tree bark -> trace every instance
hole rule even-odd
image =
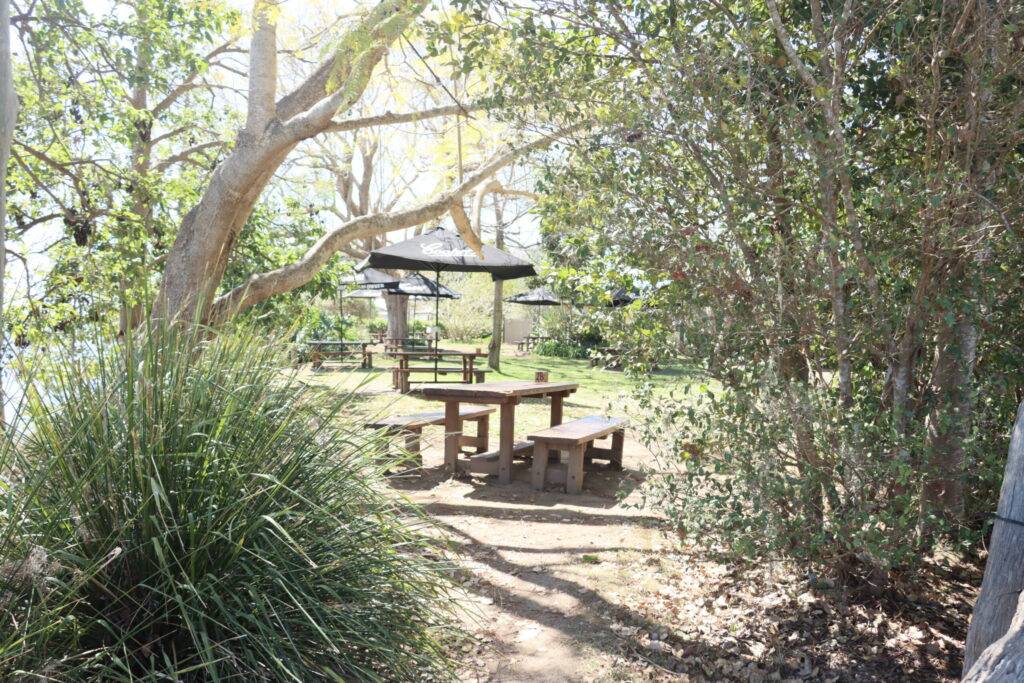
[[[400,339],[408,337],[408,297],[404,296],[386,295],[384,297],[387,311],[388,325],[388,337]]]
[[[501,346],[503,339],[503,281],[499,280],[494,282],[494,290],[492,324],[492,333],[488,348],[488,366],[496,371],[500,371],[500,364]],[[494,211],[496,223],[495,246],[499,249],[504,249],[504,227],[502,207],[501,201],[496,193],[494,199]]]
[[[275,103],[276,69],[276,44],[273,14],[264,0],[255,0],[253,11],[254,32],[250,45],[250,69],[247,119],[230,154],[219,164],[198,204],[186,215],[167,259],[162,284],[153,309],[154,317],[172,319],[208,318],[234,244],[261,193],[283,160],[298,143],[331,128],[334,116],[354,105],[367,86],[373,70],[390,45],[425,7],[425,0],[385,0],[373,8],[342,37],[333,53],[294,91]]]
[[[1024,601],[1018,600],[1015,615],[1006,634],[983,651],[971,668],[964,674],[963,683],[1017,683],[1024,678]]]
[[[1017,612],[1019,596],[1024,588],[1024,525],[1003,520],[1016,520],[1024,523],[1024,402],[1019,406],[1011,438],[997,512],[998,517],[994,525],[981,591],[973,612],[965,648],[964,672],[969,672],[987,648],[1006,634]]]
[[[14,90],[11,56],[10,29],[10,7],[9,0],[0,0],[0,425],[4,424],[3,359],[6,349],[6,323],[4,306],[6,261],[6,176],[18,106],[17,96]]]

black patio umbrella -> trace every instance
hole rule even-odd
[[[539,306],[557,306],[563,303],[547,286],[541,286],[516,295],[511,296],[504,299],[505,302],[524,305]]]
[[[492,280],[504,280],[537,275],[533,265],[526,261],[508,253],[487,245],[482,245],[482,255],[478,256],[457,233],[438,227],[430,231],[399,243],[373,250],[355,269],[359,272],[369,267],[429,271],[433,271],[439,285],[441,272],[486,272],[491,274]],[[439,309],[439,298],[435,298],[435,347],[438,341]]]
[[[460,294],[418,273],[411,273],[403,278],[395,285],[383,288],[382,292],[391,295],[401,295],[413,297],[457,299],[462,298]]]
[[[508,253],[487,245],[482,245],[482,257],[477,255],[458,234],[439,227],[421,235],[399,243],[374,250],[356,267],[357,271],[364,271],[367,267],[442,272],[486,272],[491,274],[493,280],[506,280],[536,275],[533,265],[526,261]]]
[[[396,285],[387,287],[381,292],[391,295],[406,296],[412,299],[414,303],[413,315],[415,319],[415,300],[419,298],[452,299],[460,299],[462,295],[418,273],[409,273]]]
[[[391,275],[374,268],[365,268],[365,269],[352,275],[342,278],[340,283],[350,285],[357,285],[361,289],[377,289],[398,284],[402,280],[397,276]]]
[[[611,293],[611,301],[606,305],[609,307],[618,307],[627,305],[646,297],[669,286],[672,282],[671,280],[663,280],[653,284],[642,283],[640,292],[630,291],[623,287],[618,289]]]
[[[400,282],[400,278],[372,268],[368,268],[360,272],[341,278],[338,291],[339,300],[339,315],[343,316],[343,303],[346,285],[359,287],[356,291],[347,293],[350,298],[373,298],[374,295],[366,293],[370,291],[382,289],[392,285],[396,285]]]

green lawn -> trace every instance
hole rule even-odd
[[[641,381],[652,381],[656,387],[667,390],[700,381],[696,375],[682,368],[672,367],[660,370],[644,378],[634,378],[621,371],[590,366],[588,361],[543,357],[534,355],[516,356],[512,346],[506,346],[503,351],[501,372],[490,372],[488,381],[511,380],[532,380],[537,370],[548,370],[551,381],[570,381],[579,383],[579,390],[567,399],[565,406],[565,420],[592,414],[622,415],[632,389]],[[341,389],[356,390],[360,396],[359,409],[367,415],[409,413],[442,408],[439,402],[425,400],[414,395],[402,396],[391,389],[390,373],[380,368],[393,365],[393,361],[377,354],[374,359],[375,370],[368,371],[328,364],[320,372],[302,371],[309,381]],[[530,430],[547,426],[549,418],[548,402],[537,399],[528,399],[517,408],[517,432],[521,435]],[[443,348],[471,350],[480,346],[474,344],[444,343]],[[477,367],[485,367],[478,361]]]

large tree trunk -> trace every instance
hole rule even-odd
[[[6,176],[18,106],[16,94],[14,90],[11,57],[10,30],[10,9],[9,0],[0,0],[0,424],[4,423],[3,367],[2,362],[3,354],[6,347],[6,323],[4,311],[4,286],[6,259]]]
[[[1024,679],[1024,601],[1018,599],[1016,611],[1010,626],[1005,635],[984,650],[969,670],[965,670],[963,683],[1018,683]]]
[[[366,88],[375,67],[389,47],[425,7],[425,0],[384,0],[367,13],[338,41],[337,48],[303,83],[287,96],[276,101],[277,71],[275,9],[267,0],[255,0],[253,10],[254,33],[250,42],[248,109],[244,128],[239,132],[234,150],[218,166],[197,205],[187,214],[167,258],[162,285],[152,312],[155,317],[191,319],[197,315],[206,319],[213,314],[213,300],[226,268],[233,247],[264,187],[293,148],[301,141],[334,128],[333,116],[352,107]]]
[[[492,319],[492,333],[488,348],[488,366],[496,371],[500,371],[500,363],[501,345],[503,341],[503,281],[499,280],[494,282],[493,314]],[[504,249],[504,229],[501,200],[496,193],[494,197],[494,210],[496,225],[495,247],[499,249]]]
[[[404,296],[386,295],[384,296],[387,311],[388,325],[388,337],[401,339],[408,337],[408,297]]]
[[[965,649],[964,672],[970,671],[982,652],[1006,633],[1012,622],[1018,605],[1018,598],[1024,588],[1024,402],[1019,406],[1011,439],[997,511],[997,519],[994,526],[981,591],[973,612]]]

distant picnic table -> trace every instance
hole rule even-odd
[[[552,336],[542,335],[528,335],[517,343],[517,350],[529,352],[534,347],[544,342],[552,340]]]
[[[359,358],[361,368],[372,369],[372,353],[369,349],[373,342],[369,340],[363,341],[335,340],[317,340],[302,342],[310,347],[310,359],[314,368],[320,368],[325,360],[346,360],[350,358]]]
[[[400,350],[384,351],[385,356],[397,359],[398,365],[391,368],[394,388],[403,393],[409,393],[413,374],[433,374],[433,382],[439,382],[442,375],[461,375],[462,382],[468,384],[474,381],[483,382],[487,370],[474,368],[476,358],[486,354],[481,350],[467,351],[436,349],[425,349],[423,350]],[[443,365],[450,362],[454,365]]]

